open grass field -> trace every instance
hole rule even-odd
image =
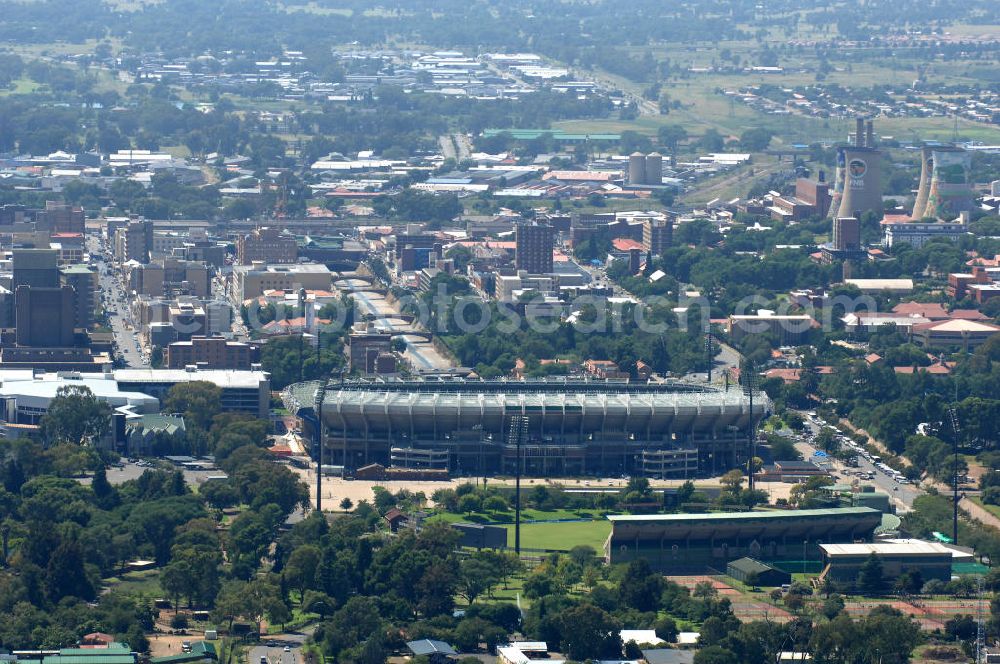
[[[604,543],[611,531],[611,524],[596,510],[555,510],[547,511],[528,509],[522,511],[521,541],[522,548],[567,551],[578,545],[590,546],[599,553],[603,550]],[[515,541],[513,518],[513,512],[497,514],[485,514],[481,513],[461,514],[442,512],[430,518],[451,523],[477,523],[491,525],[501,525],[508,530],[508,546],[513,548]],[[565,519],[591,519],[586,521],[556,521]],[[534,521],[545,521],[540,523],[531,523]]]
[[[591,547],[600,554],[603,550],[605,541],[611,532],[611,522],[605,521],[566,522],[562,523],[521,523],[521,548],[568,551],[576,546],[585,545]],[[508,531],[508,546],[513,548],[515,536],[513,524],[505,524]]]
[[[137,597],[141,596],[153,599],[164,596],[159,583],[159,570],[154,569],[134,572],[127,572],[117,577],[112,577],[104,580],[104,585],[111,591]]]

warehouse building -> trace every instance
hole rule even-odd
[[[939,543],[913,539],[902,539],[870,543],[844,543],[840,544],[826,543],[820,545],[824,569],[820,578],[828,578],[838,583],[853,584],[858,578],[862,567],[873,555],[881,562],[883,579],[890,581],[907,572],[918,572],[924,581],[936,579],[946,582],[951,580],[953,562],[965,563],[973,562],[972,552]]]
[[[732,561],[727,565],[726,574],[736,580],[748,585],[774,587],[791,583],[791,574],[749,557],[745,557]]]

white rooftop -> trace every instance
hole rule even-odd
[[[620,631],[620,636],[623,643],[634,642],[639,645],[646,644],[657,645],[667,643],[655,634],[655,630],[648,629],[646,630],[624,629]]]
[[[934,554],[947,554],[956,559],[972,559],[972,554],[962,550],[946,546],[940,543],[914,539],[895,539],[871,543],[819,544],[820,548],[829,556],[867,556],[872,554],[888,556],[898,555],[911,556]]]
[[[269,378],[269,373],[258,370],[201,369],[191,371],[184,369],[168,369],[132,368],[113,371],[115,380],[128,383],[174,383],[196,381],[206,381],[211,382],[223,388],[257,388],[260,382]]]

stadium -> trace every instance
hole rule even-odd
[[[521,436],[522,472],[532,475],[642,474],[653,477],[679,478],[716,474],[746,461],[751,418],[749,397],[740,390],[675,383],[652,384],[568,379],[523,381],[428,378],[345,382],[327,387],[321,402],[325,441],[324,462],[351,470],[372,463],[400,467],[445,469],[458,474],[514,473],[518,448],[511,434],[512,417],[526,417],[526,430]],[[308,422],[318,383],[294,385],[286,393],[294,396],[291,406]],[[758,423],[770,409],[770,403],[762,392],[753,398],[753,420]]]
[[[802,571],[807,567],[818,567],[822,557],[821,544],[872,541],[875,531],[883,522],[883,514],[869,506],[804,510],[782,510],[733,513],[632,515],[614,515],[606,517],[612,522],[612,531],[605,544],[605,559],[613,565],[644,557],[654,569],[670,573],[701,573],[708,569],[725,570],[728,562],[743,557],[777,563],[788,571]]]

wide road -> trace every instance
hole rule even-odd
[[[109,269],[109,274],[104,273],[105,268],[112,267],[103,261],[101,244],[96,237],[88,236],[87,240],[88,250],[91,256],[95,257],[95,267],[99,272],[98,282],[100,294],[103,298],[103,308],[108,312],[110,324],[114,337],[117,353],[123,357],[128,367],[141,367],[148,366],[148,359],[144,356],[134,331],[126,328],[126,322],[131,323],[131,313],[128,307],[129,301],[121,282],[121,274],[117,270]]]
[[[415,325],[398,319],[400,313],[398,304],[388,302],[383,295],[365,290],[365,282],[358,280],[341,280],[336,283],[335,287],[348,293],[358,307],[358,312],[363,316],[367,314],[374,318],[373,325],[391,332],[404,341],[406,347],[403,356],[417,373],[454,368],[453,363],[436,349],[433,344],[421,337],[406,334],[416,330]]]
[[[835,478],[842,483],[849,483],[855,478],[851,475],[847,475],[847,471],[852,470],[874,473],[874,480],[861,480],[861,484],[873,484],[878,491],[886,493],[895,504],[899,513],[911,511],[914,500],[924,492],[915,484],[900,484],[877,468],[863,457],[859,456],[859,468],[853,469],[833,457],[823,460],[829,463],[829,467],[835,474]],[[815,462],[821,458],[814,456],[818,449],[809,442],[797,442],[795,446],[805,459]],[[805,412],[799,411],[806,421],[807,430],[809,434],[808,440],[812,440],[820,431],[820,425],[811,421]]]
[[[307,637],[305,634],[281,634],[268,638],[260,644],[249,649],[248,654],[247,664],[298,664],[302,663],[301,648]]]

